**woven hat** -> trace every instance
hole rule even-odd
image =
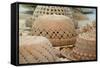
[[[35,20],[38,16],[47,15],[54,15],[52,14],[61,15],[67,15],[68,17],[72,17],[72,14],[70,8],[66,7],[68,8],[64,7],[54,6],[45,6],[41,5],[43,6],[38,5],[33,13],[33,16]]]
[[[44,15],[39,17],[38,17],[36,21],[35,20],[34,24],[32,28],[32,32],[33,36],[43,36],[49,39],[53,45],[54,46],[68,45],[73,44],[75,43],[76,35],[75,28],[73,23],[71,19],[68,17],[61,15]]]
[[[40,36],[21,36],[20,39],[19,43],[20,41],[19,48],[19,62],[20,64],[24,64],[27,63],[25,64],[30,63],[37,63],[50,62],[54,62],[58,61],[58,57],[56,55],[55,49],[53,48],[51,42],[50,44],[49,40],[44,37]]]
[[[46,15],[53,15],[54,14],[59,15],[63,15],[71,18],[75,26],[76,29],[78,25],[78,23],[74,20],[73,16],[73,13],[71,9],[72,8],[67,7],[63,7],[55,6],[50,6],[40,5],[42,6],[38,5],[37,6],[34,12],[33,13],[33,21],[35,21],[39,16]]]
[[[79,35],[76,42],[75,47],[73,49],[69,54],[68,56],[67,54],[67,58],[68,58],[72,60],[95,60],[96,58],[96,37],[94,32],[88,32],[80,34]]]

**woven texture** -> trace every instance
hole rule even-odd
[[[96,59],[96,47],[95,49],[96,45],[96,37],[94,32],[88,32],[80,34],[78,38],[77,39],[75,46],[75,48],[74,48],[72,53],[71,54],[72,57],[76,60],[92,60]]]
[[[38,17],[44,15],[53,15],[54,14],[59,15],[63,15],[68,17],[71,18],[75,26],[75,28],[76,28],[78,24],[74,19],[72,13],[73,15],[71,8],[67,7],[63,7],[55,6],[46,6],[40,5],[42,6],[38,5],[33,13],[33,20],[34,22],[37,18]]]
[[[75,28],[71,19],[68,17],[61,15],[44,15],[39,17],[38,17],[36,21],[35,21],[32,30],[33,28],[32,32],[33,30],[32,34],[35,36],[43,36],[47,38],[52,42],[53,46],[58,46],[65,45],[74,44],[75,43],[76,35]]]
[[[19,53],[19,62],[20,64],[31,63],[35,63],[50,62],[54,62],[58,61],[57,58],[55,49],[53,48],[51,43],[48,41],[50,40],[48,40],[44,37],[30,36],[26,36],[24,37],[23,35],[21,38],[20,36],[20,40]]]
[[[96,32],[96,21],[93,21],[91,22],[85,26],[81,27],[80,29],[80,33],[88,32],[92,31]]]

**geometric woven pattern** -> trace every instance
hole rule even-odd
[[[37,18],[38,16],[47,15],[54,15],[52,14],[61,15],[69,15],[67,16],[72,17],[70,8],[66,8],[66,9],[65,11],[65,7],[52,6],[37,6],[33,14],[33,18]]]
[[[77,39],[75,46],[75,47],[72,52],[71,54],[71,58],[72,57],[77,60],[92,60],[96,59],[96,47],[95,49],[96,45],[96,37],[94,32],[88,32],[80,34],[78,38]]]
[[[52,41],[53,45],[64,45],[73,44],[75,41],[76,34],[74,25],[71,19],[65,16],[61,15],[44,15],[39,17],[38,17],[36,21],[34,23],[32,29],[32,34],[35,36],[43,36],[47,38]]]
[[[53,47],[52,48],[52,44],[45,38],[40,36],[41,37],[37,36],[39,37],[35,36],[28,36],[24,37],[25,36],[21,37],[20,38],[19,54],[19,62],[20,64],[31,63],[35,63],[50,62],[54,62],[58,61],[57,58],[56,53]]]
[[[33,20],[34,22],[37,18],[38,17],[44,15],[54,15],[52,14],[59,15],[63,15],[71,18],[75,25],[75,27],[78,25],[76,24],[78,23],[74,22],[72,12],[70,8],[69,7],[65,7],[53,6],[45,6],[41,5],[43,6],[38,5],[33,13]]]

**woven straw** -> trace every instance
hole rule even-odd
[[[53,46],[58,46],[65,45],[74,44],[75,43],[76,35],[75,28],[71,19],[68,17],[61,15],[45,15],[38,17],[36,21],[35,21],[32,30],[33,28],[32,33],[34,36],[43,36],[47,38],[52,42]]]
[[[77,28],[78,24],[74,19],[72,14],[74,13],[72,12],[71,8],[67,7],[63,7],[55,6],[50,6],[40,5],[42,6],[38,5],[33,13],[33,20],[34,22],[37,18],[38,17],[44,15],[54,15],[52,14],[60,15],[64,15],[71,18],[75,26],[75,28]]]
[[[96,58],[96,40],[95,33],[93,32],[88,32],[84,33],[78,35],[80,36],[78,37],[74,48],[73,49],[73,50],[67,57],[72,60],[95,60]]]
[[[22,36],[21,38],[20,36],[20,40],[19,53],[19,62],[20,64],[31,63],[37,63],[50,62],[54,62],[58,61],[58,57],[56,55],[55,49],[53,48],[51,42],[50,44],[49,40],[44,37],[39,36],[41,37],[33,36]]]

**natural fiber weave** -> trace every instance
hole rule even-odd
[[[68,17],[61,15],[45,15],[38,17],[36,21],[35,21],[32,30],[33,28],[32,32],[33,36],[43,36],[47,38],[52,42],[53,46],[58,46],[65,45],[74,44],[75,43],[76,35],[75,28],[73,23],[71,19]]]
[[[19,53],[19,62],[20,64],[31,63],[35,63],[50,62],[54,62],[58,61],[55,50],[52,46],[52,44],[48,41],[50,40],[48,40],[44,37],[39,36],[41,37],[33,36],[23,36],[21,37],[20,38]]]
[[[96,59],[96,37],[94,32],[85,32],[87,33],[80,34],[78,38],[77,39],[75,46],[75,48],[73,48],[73,50],[69,57],[70,59],[74,60],[92,60]],[[74,58],[75,59],[73,59],[73,58]]]
[[[35,10],[33,14],[33,16],[35,19],[39,16],[46,15],[54,15],[52,14],[61,15],[66,15],[71,18],[72,16],[72,14],[70,8],[66,7],[52,6],[45,6],[41,5],[43,6],[38,5]]]
[[[75,26],[76,29],[78,25],[78,23],[74,20],[73,16],[73,13],[70,7],[64,7],[54,6],[50,6],[40,5],[42,6],[38,5],[33,13],[33,21],[35,21],[39,16],[46,15],[54,15],[52,14],[59,15],[63,15],[68,17],[71,18]]]

